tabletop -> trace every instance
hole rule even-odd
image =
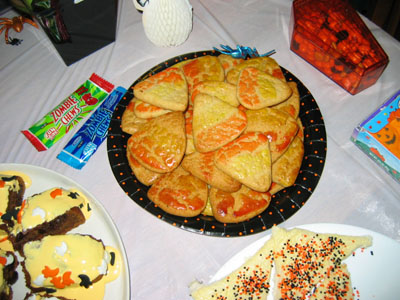
[[[400,242],[400,185],[367,156],[359,150],[350,139],[353,129],[399,89],[398,71],[400,67],[400,43],[367,19],[363,19],[389,57],[390,62],[380,78],[374,85],[355,95],[351,95],[290,50],[289,24],[292,1],[270,0],[190,0],[193,10],[193,28],[186,42],[176,47],[157,47],[147,39],[143,29],[142,16],[135,8],[132,0],[119,0],[118,5],[118,16],[115,42],[110,44],[70,66],[66,66],[42,29],[26,25],[18,37],[24,41],[18,46],[10,46],[1,41],[0,73],[1,83],[0,136],[2,141],[0,151],[0,162],[36,165],[55,171],[75,180],[88,190],[103,204],[118,228],[128,257],[131,283],[131,299],[139,300],[152,299],[190,299],[188,286],[196,279],[207,282],[230,257],[251,243],[270,233],[269,229],[257,234],[229,238],[213,237],[185,231],[159,219],[147,212],[128,197],[116,181],[110,166],[105,141],[82,170],[76,170],[55,158],[79,126],[75,127],[63,140],[46,151],[38,152],[22,134],[21,130],[27,129],[72,92],[95,72],[116,86],[128,88],[135,80],[152,67],[163,61],[181,54],[210,49],[224,45],[243,45],[257,48],[262,53],[275,49],[276,53],[272,56],[283,67],[299,78],[312,94],[317,102],[324,119],[327,137],[327,155],[323,172],[315,191],[302,208],[280,226],[289,227],[315,223],[334,223],[358,226],[380,233]],[[16,14],[9,10],[4,16],[10,17]]]

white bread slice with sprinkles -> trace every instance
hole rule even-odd
[[[330,299],[325,297],[324,293],[318,293],[319,287],[322,291],[329,284],[332,294],[337,295],[339,290],[343,299],[352,299],[352,289],[349,281],[333,279],[340,273],[346,272],[346,268],[343,268],[342,261],[352,254],[355,249],[369,247],[372,243],[372,239],[368,236],[350,236],[322,233],[316,233],[302,229],[297,228],[290,230],[283,229],[276,226],[272,228],[272,239],[274,242],[274,258],[275,274],[274,299],[308,299],[313,295],[314,299]]]
[[[237,269],[227,276],[209,285],[206,285],[192,291],[191,295],[194,300],[199,300],[222,299],[226,300],[247,299],[266,299],[270,290],[270,280],[273,263],[273,248],[274,244],[271,238],[259,250],[242,265]]]
[[[350,275],[346,265],[342,262],[358,248],[368,248],[372,243],[372,238],[368,236],[350,236],[326,233],[316,233],[302,229],[296,228],[288,230],[273,226],[272,235],[259,250],[237,269],[225,277],[208,285],[203,285],[197,282],[191,283],[191,295],[194,300],[207,300],[211,299],[236,300],[266,299],[269,292],[274,300],[298,300],[302,299],[313,300],[340,299],[349,300],[354,298]]]

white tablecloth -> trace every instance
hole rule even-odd
[[[289,50],[289,22],[291,10],[291,1],[273,0],[190,0],[193,7],[193,30],[186,42],[181,46],[169,48],[156,47],[145,36],[141,20],[141,14],[136,11],[131,0],[120,0],[116,38],[115,42],[70,66],[66,67],[43,31],[26,24],[21,34],[9,33],[24,40],[20,46],[10,46],[1,41],[0,71],[1,93],[0,124],[0,162],[29,164],[44,167],[65,175],[77,181],[91,192],[106,208],[120,231],[128,255],[131,279],[131,298],[136,300],[159,299],[190,299],[188,285],[195,279],[207,281],[229,258],[250,243],[269,233],[269,231],[244,237],[232,238],[222,238],[210,237],[184,231],[158,219],[133,202],[123,191],[116,181],[110,168],[105,142],[82,170],[75,170],[55,158],[79,126],[67,137],[46,152],[37,152],[20,131],[28,128],[73,91],[94,72],[115,84],[127,88],[142,74],[156,64],[180,54],[207,49],[224,44],[234,46],[238,44],[255,47],[262,53],[275,49],[274,59],[299,78],[315,97],[325,121],[327,136],[327,156],[324,171],[316,189],[303,208],[281,225],[286,227],[323,222],[348,224],[366,228],[384,234],[400,242],[400,184],[396,182],[354,145],[349,139],[354,127],[400,88],[400,43],[369,21],[364,20],[390,58],[390,63],[376,84],[353,97],[295,54]],[[5,16],[14,16],[14,12],[8,11]]]

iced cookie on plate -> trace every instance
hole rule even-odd
[[[233,141],[219,149],[215,159],[216,165],[219,169],[248,187],[259,192],[266,192],[270,188],[271,182],[271,153],[270,153],[268,137],[262,133],[256,132],[250,132],[242,135]]]
[[[275,161],[272,165],[272,181],[284,187],[290,186],[294,184],[299,173],[301,166],[304,154],[304,145],[299,137],[295,137],[289,147],[284,154]]]
[[[196,96],[201,93],[207,94],[215,97],[235,107],[239,107],[239,102],[236,95],[236,86],[226,82],[216,81],[204,81],[195,85],[192,92],[191,97],[192,104]]]
[[[138,83],[133,88],[135,97],[145,102],[168,110],[177,111],[183,111],[186,109],[188,102],[188,86],[183,72],[178,68],[171,67],[153,75]]]
[[[164,174],[154,183],[148,191],[147,195],[150,200],[166,212],[175,215],[185,217],[191,217],[199,215],[206,206],[208,195],[208,188],[206,183],[186,171],[181,167],[179,167],[170,173]]]
[[[134,107],[134,111],[135,115],[139,118],[145,119],[157,117],[167,113],[171,112],[171,110],[167,110],[151,104],[141,101],[142,100],[137,100]]]
[[[232,193],[225,192],[214,188],[210,188],[210,201],[214,217],[219,221],[225,223],[238,223],[249,219],[263,212],[269,205],[271,198],[270,192],[258,192],[250,189],[246,186],[242,185],[239,191]]]
[[[133,156],[130,152],[129,147],[127,150],[127,157],[129,165],[131,169],[137,180],[143,184],[148,186],[154,183],[161,175],[161,174],[150,170],[141,165]]]
[[[283,111],[287,113],[295,119],[298,117],[300,109],[300,99],[299,92],[297,87],[297,83],[289,80],[288,84],[292,90],[292,93],[290,97],[286,100],[272,107]]]
[[[148,119],[145,119],[137,117],[134,111],[135,106],[137,101],[137,99],[133,98],[129,103],[122,115],[121,122],[121,130],[126,133],[131,134],[135,133],[139,130],[140,126],[148,121]]]
[[[253,67],[249,67],[242,70],[240,73],[237,86],[237,96],[240,103],[245,107],[249,109],[260,109],[280,103],[289,98],[292,92],[292,90],[286,81],[277,78],[267,73]]]
[[[246,113],[222,101],[215,97],[205,94],[198,94],[195,99],[194,103],[193,120],[193,130],[194,144],[197,151],[202,152],[209,152],[217,149],[233,140],[243,132],[247,124]]]
[[[232,68],[241,63],[245,61],[244,59],[240,58],[235,58],[230,55],[225,54],[221,54],[217,57],[220,62],[224,70],[225,74],[226,75]]]
[[[128,140],[127,147],[134,158],[141,164],[149,170],[160,173],[166,173],[175,169],[180,163],[184,155],[186,147],[185,120],[182,112],[172,112],[167,114],[151,119],[146,123],[141,126],[139,130],[132,135]]]
[[[226,81],[232,84],[236,85],[238,82],[240,72],[244,69],[248,67],[252,67],[257,69],[263,72],[265,72],[281,80],[285,80],[283,73],[279,65],[273,58],[269,57],[255,57],[257,58],[252,58],[244,61],[240,63],[235,66],[227,73],[226,77]]]
[[[185,123],[186,143],[186,147],[185,154],[187,155],[192,153],[196,151],[195,147],[194,146],[192,123],[193,117],[193,107],[194,106],[189,103],[189,105],[184,115],[185,119]]]
[[[298,125],[299,129],[296,136],[299,137],[304,143],[304,127],[300,118],[298,117],[296,120],[296,121]]]
[[[182,167],[189,172],[200,179],[204,181],[208,184],[212,186],[227,192],[234,192],[239,190],[242,184],[217,168],[214,161],[216,155],[216,151],[204,153],[196,152],[189,155],[185,156],[182,162]]]
[[[217,57],[208,55],[193,59],[187,62],[181,66],[182,71],[183,71],[187,81],[190,94],[195,84],[204,81],[224,81],[225,75],[224,70]]]
[[[298,124],[295,119],[285,112],[272,108],[266,108],[258,110],[247,110],[246,112],[248,123],[245,132],[262,132],[269,137],[271,156],[272,162],[276,161],[286,150],[298,132]]]

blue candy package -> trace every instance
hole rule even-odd
[[[105,100],[71,139],[57,157],[60,160],[77,169],[82,169],[86,164],[92,155],[96,152],[98,148],[107,136],[108,129],[114,109],[126,92],[126,89],[122,87],[117,87]]]

